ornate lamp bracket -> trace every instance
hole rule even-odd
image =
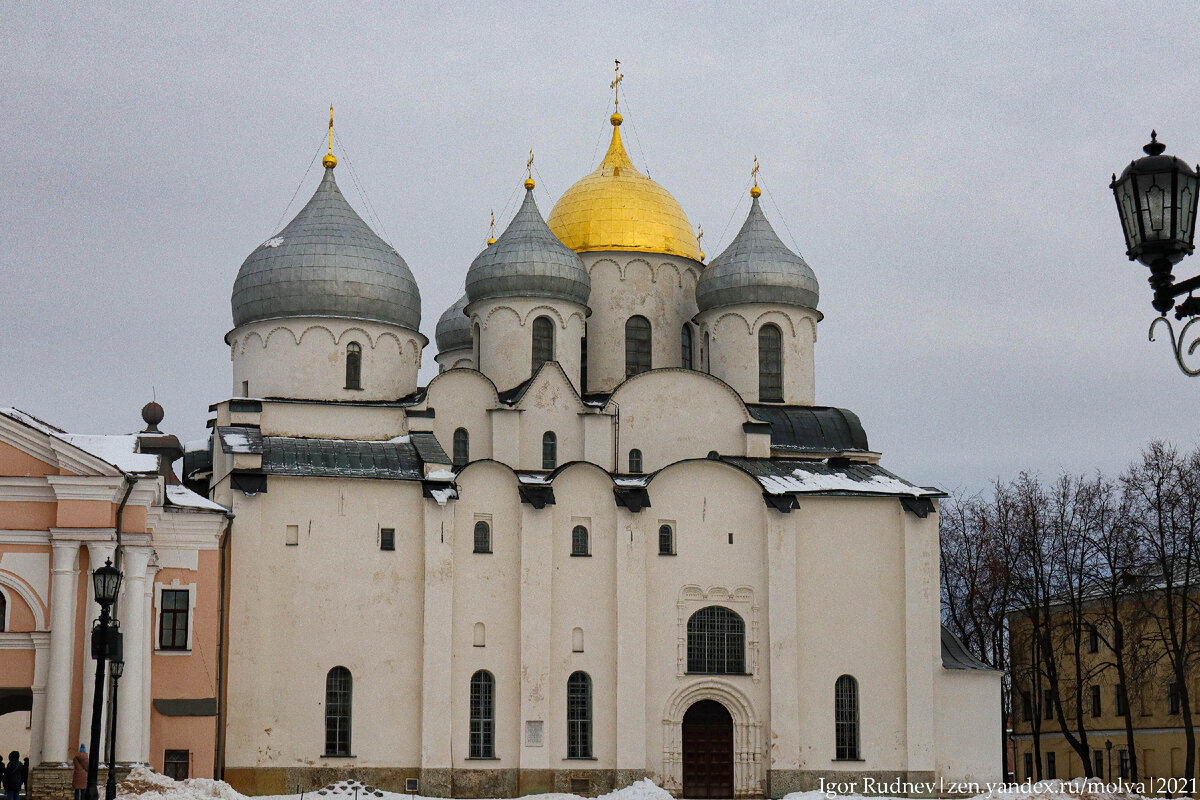
[[[1199,321],[1200,317],[1191,317],[1181,329],[1177,338],[1171,322],[1164,315],[1156,318],[1152,321],[1148,334],[1149,341],[1155,341],[1155,328],[1160,323],[1165,324],[1170,338],[1172,348],[1178,365],[1182,372],[1190,376],[1200,376],[1200,366],[1194,369],[1188,367],[1184,360],[1186,345],[1186,356],[1193,356],[1200,345],[1200,332],[1188,343],[1188,334],[1191,327]]]

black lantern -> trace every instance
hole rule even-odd
[[[112,661],[110,665],[111,674],[114,679],[119,679],[122,677],[124,664],[123,660]]]
[[[1146,156],[1131,162],[1118,178],[1115,174],[1110,185],[1114,193],[1127,247],[1127,256],[1148,266],[1151,271],[1150,283],[1154,291],[1153,306],[1161,315],[1172,309],[1175,297],[1198,287],[1173,284],[1172,266],[1194,251],[1194,242],[1199,178],[1196,171],[1181,159],[1164,154],[1165,147],[1152,131],[1151,142],[1143,147]]]
[[[105,565],[97,569],[93,572],[94,589],[96,602],[103,607],[112,605],[116,600],[122,579],[122,574],[119,570],[112,566],[111,559],[107,559]]]

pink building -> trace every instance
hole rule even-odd
[[[100,612],[93,595],[90,573],[110,558],[125,574],[115,613],[124,636],[124,674],[118,684],[115,760],[146,763],[167,774],[211,778],[217,757],[220,639],[221,543],[229,518],[224,509],[178,484],[170,465],[184,451],[175,437],[157,431],[163,409],[152,403],[143,410],[146,430],[131,435],[85,435],[68,433],[15,409],[0,409],[0,747],[19,750],[30,757],[33,797],[70,797],[70,770],[66,764],[91,731],[95,670],[88,646],[90,628]],[[109,715],[112,707],[111,680],[106,683],[104,734],[100,751],[107,763]]]

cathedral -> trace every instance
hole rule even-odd
[[[422,387],[417,376],[426,352],[419,287],[401,255],[361,220],[339,189],[332,145],[316,192],[292,221],[248,255],[232,283],[231,396],[211,406],[211,437],[174,451],[135,439],[131,452],[166,452],[145,480],[161,487],[143,527],[148,554],[159,539],[154,503],[196,520],[178,546],[200,554],[177,557],[170,613],[206,643],[164,660],[161,587],[144,575],[145,675],[176,674],[201,655],[206,675],[162,698],[148,676],[140,700],[149,729],[135,756],[169,771],[167,753],[191,752],[192,775],[219,775],[247,795],[316,789],[338,775],[430,796],[503,797],[550,791],[595,795],[647,776],[680,797],[770,798],[835,782],[1001,779],[1001,675],[972,658],[939,623],[938,490],[913,484],[885,469],[854,412],[815,404],[814,359],[820,313],[817,274],[776,235],[753,187],[749,214],[729,247],[708,262],[682,206],[667,190],[637,170],[623,147],[619,110],[604,159],[542,214],[530,175],[519,210],[465,269],[465,291],[436,324],[436,376]],[[207,696],[200,727],[158,724],[156,716]],[[59,748],[81,726],[50,718]],[[0,592],[9,560],[0,537]],[[41,762],[66,758],[47,747]]]

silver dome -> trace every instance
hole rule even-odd
[[[435,337],[436,345],[439,353],[473,347],[473,341],[470,319],[464,314],[468,299],[465,293],[442,314],[436,326]]]
[[[336,184],[333,169],[326,169],[324,177],[310,201],[284,229],[259,247],[241,264],[231,297],[234,327],[265,319],[300,316],[334,316],[380,321],[419,331],[421,312],[420,293],[411,272],[398,253],[370,229],[344,198]]]
[[[532,190],[527,190],[524,202],[502,235],[473,260],[466,277],[466,292],[470,302],[505,297],[539,297],[571,301],[586,306],[590,293],[590,278],[579,256],[564,245],[548,228],[534,201]]]
[[[801,257],[789,250],[779,238],[762,212],[758,198],[753,198],[749,215],[733,242],[705,268],[697,284],[696,299],[700,311],[743,303],[767,303],[816,309],[819,297],[818,281],[813,271]]]

